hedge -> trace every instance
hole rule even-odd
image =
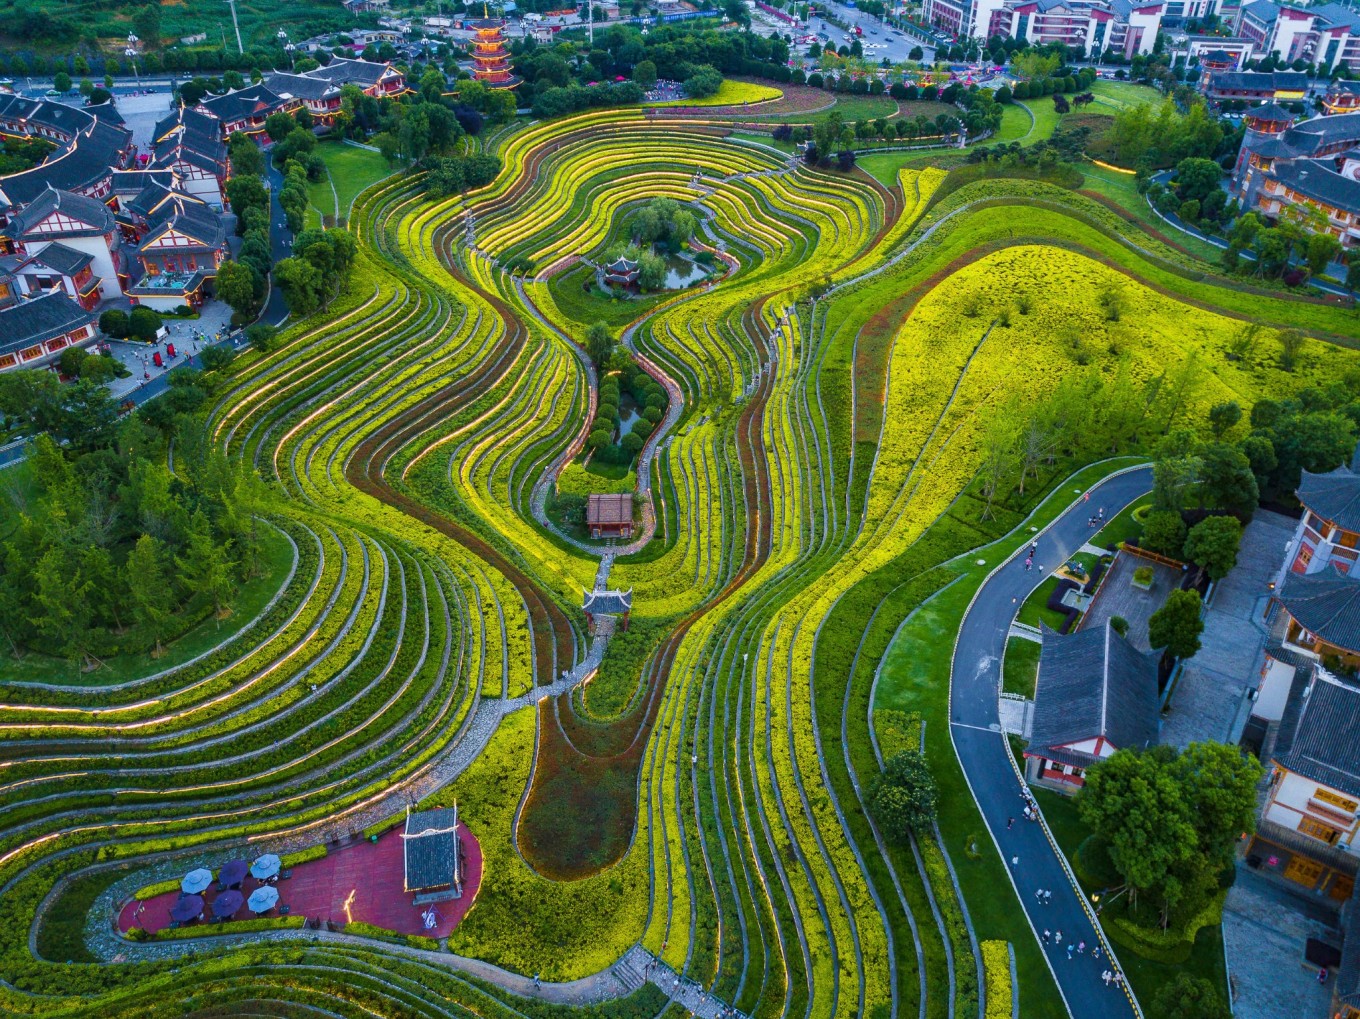
[[[987,940],[980,943],[984,969],[986,1001],[985,1019],[1011,1019],[1013,1012],[1013,992],[1011,974],[1009,943],[1001,940]]]
[[[1180,965],[1187,961],[1192,951],[1199,929],[1221,923],[1224,904],[1227,893],[1226,889],[1218,892],[1199,913],[1194,916],[1180,929],[1149,928],[1137,924],[1124,915],[1106,919],[1104,926],[1111,939],[1142,957],[1169,965]]]

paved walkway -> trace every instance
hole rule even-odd
[[[1252,708],[1246,697],[1247,687],[1255,687],[1262,663],[1267,630],[1262,616],[1270,585],[1281,565],[1296,523],[1283,515],[1259,510],[1244,532],[1237,566],[1220,582],[1205,613],[1201,650],[1187,662],[1172,694],[1162,728],[1161,742],[1182,748],[1192,742],[1207,740],[1237,743]]]
[[[1012,618],[1037,579],[1049,575],[1088,540],[1090,505],[1104,505],[1108,518],[1151,489],[1151,467],[1142,467],[1109,478],[1092,491],[1090,504],[1078,501],[1038,536],[1036,562],[1044,567],[1042,573],[1023,570],[1022,556],[1009,559],[984,582],[964,619],[955,648],[951,681],[951,735],[976,802],[1007,866],[1018,897],[1034,930],[1062,930],[1064,946],[1045,945],[1046,956],[1071,1014],[1080,1018],[1140,1015],[1131,993],[1104,984],[1100,975],[1110,964],[1109,958],[1092,959],[1091,948],[1099,943],[1105,956],[1110,950],[1059,849],[1043,825],[1019,824],[1007,829],[1007,818],[1019,815],[1025,790],[1000,727],[998,712],[1001,661]],[[1087,953],[1069,960],[1065,945],[1085,941]],[[1053,892],[1051,903],[1041,906],[1035,902],[1035,890],[1042,888]]]
[[[1336,946],[1341,940],[1334,928],[1335,916],[1321,905],[1310,911],[1305,903],[1239,865],[1237,879],[1227,898],[1222,925],[1228,963],[1232,1013],[1236,1019],[1281,1019],[1285,1017],[1326,1017],[1333,987],[1317,983],[1316,970],[1303,964],[1306,939],[1313,936]]]

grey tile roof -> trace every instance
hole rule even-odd
[[[1329,147],[1340,141],[1360,141],[1360,113],[1349,113],[1314,118],[1297,124],[1286,131],[1284,136],[1289,143],[1297,148],[1301,155],[1312,155],[1325,146]]]
[[[350,83],[371,85],[377,83],[391,64],[353,59],[335,58],[328,64],[308,72],[306,76],[328,80],[338,85]]]
[[[1275,91],[1279,90],[1306,91],[1308,87],[1308,76],[1301,72],[1267,72],[1224,71],[1211,74],[1209,84],[1211,91]]]
[[[616,591],[597,592],[593,591],[584,592],[584,611],[597,615],[621,615],[631,610],[632,589],[626,592]]]
[[[115,218],[113,212],[101,201],[71,192],[48,188],[18,214],[12,217],[7,232],[13,237],[21,237],[50,215],[57,212],[71,218],[81,225],[58,234],[43,234],[48,238],[63,236],[93,236],[107,234],[115,228]]]
[[[91,255],[58,242],[47,245],[39,252],[28,259],[24,266],[44,267],[68,276],[73,276],[94,261]]]
[[[1323,160],[1300,159],[1293,161],[1280,161],[1273,164],[1270,171],[1270,176],[1294,191],[1309,198],[1346,211],[1360,212],[1360,182],[1337,173]]]
[[[141,170],[123,170],[114,172],[112,176],[113,193],[122,196],[135,196],[151,184],[156,184],[168,189],[174,186],[178,178],[172,169],[143,169]]]
[[[1246,118],[1269,121],[1282,122],[1291,122],[1296,119],[1295,115],[1274,102],[1268,102],[1248,109],[1243,113]]]
[[[1044,627],[1029,750],[1085,767],[1094,761],[1088,756],[1058,749],[1069,744],[1104,736],[1117,749],[1141,749],[1156,743],[1159,725],[1159,708],[1156,654],[1144,654],[1107,625],[1064,636]]]
[[[1345,79],[1332,82],[1328,89],[1328,94],[1355,94],[1360,93],[1360,80],[1353,80]]]
[[[1353,578],[1334,569],[1328,569],[1314,574],[1288,572],[1276,596],[1287,612],[1304,628],[1328,643],[1352,651],[1360,652],[1360,578]]]
[[[142,248],[146,246],[156,238],[172,229],[198,242],[198,246],[180,247],[178,251],[213,251],[222,248],[226,242],[225,226],[222,217],[214,212],[202,201],[180,192],[170,192],[159,199],[146,215],[147,229],[142,238]]]
[[[328,95],[339,95],[340,85],[323,77],[277,72],[266,74],[263,80],[265,86],[280,96],[290,96],[301,99],[321,100]]]
[[[1307,8],[1308,13],[1327,25],[1336,28],[1356,25],[1360,20],[1360,14],[1339,3],[1334,2],[1311,6]]]
[[[455,830],[457,819],[457,808],[444,808],[429,811],[415,812],[408,815],[403,835],[404,847],[404,889],[412,892],[449,886],[461,880],[461,850]]]
[[[23,172],[0,178],[0,205],[21,207],[33,201],[49,186],[60,190],[81,191],[91,188],[109,175],[112,170],[124,167],[132,135],[126,128],[90,118],[63,151],[52,154],[44,163]]]
[[[200,108],[223,122],[230,122],[255,116],[266,116],[282,107],[285,103],[282,98],[262,84],[257,84],[219,96],[206,97],[198,103]]]
[[[96,316],[84,310],[63,291],[55,290],[38,297],[24,300],[0,311],[0,354],[13,353],[40,342],[55,338],[96,320]]]
[[[1332,522],[1347,531],[1360,532],[1360,476],[1349,467],[1344,466],[1327,473],[1318,474],[1304,470],[1296,495],[1300,502],[1319,517]]]
[[[1360,686],[1337,678],[1317,667],[1312,683],[1304,689],[1304,695],[1291,698],[1282,718],[1273,758],[1281,767],[1353,796],[1360,796]]]

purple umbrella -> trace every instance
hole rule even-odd
[[[241,892],[234,890],[229,890],[218,895],[212,905],[214,917],[227,918],[235,914],[241,907],[244,901],[244,897]]]
[[[248,870],[248,865],[245,860],[237,859],[229,862],[222,867],[219,876],[219,884],[226,889],[239,884],[244,880]]]
[[[191,921],[200,916],[203,910],[204,902],[202,896],[195,894],[184,896],[171,907],[170,912],[171,919],[177,923],[183,923]]]

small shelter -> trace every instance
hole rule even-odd
[[[414,905],[461,897],[463,880],[463,851],[457,834],[458,814],[455,807],[408,813],[402,837],[404,841],[404,889],[415,895]]]
[[[637,283],[639,275],[639,262],[621,256],[604,267],[604,279],[606,283],[622,286],[631,286]]]
[[[583,607],[587,620],[588,632],[594,634],[596,616],[622,616],[621,629],[627,631],[629,616],[631,610],[632,590],[627,591],[601,590],[584,592],[584,602]]]
[[[592,538],[631,537],[633,525],[633,502],[631,493],[620,494],[592,494],[588,497],[586,516],[587,527]]]

